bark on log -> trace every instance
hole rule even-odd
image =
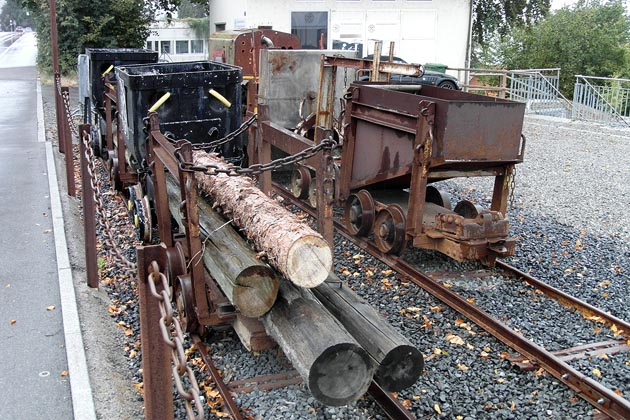
[[[219,285],[229,300],[244,316],[256,318],[263,315],[273,306],[278,294],[279,281],[274,270],[257,259],[255,253],[229,223],[213,210],[211,206],[200,196],[198,201],[200,230],[204,246],[203,258],[204,266]],[[179,187],[171,175],[167,175],[167,188],[169,208],[174,219],[182,226],[182,217],[180,209],[181,196]]]
[[[424,361],[421,352],[415,347],[368,304],[335,276],[331,274],[328,281],[314,289],[313,292],[331,314],[337,318],[348,331],[370,355],[377,367],[374,380],[387,391],[399,391],[413,385],[421,374],[424,367]]]
[[[256,249],[266,253],[270,263],[296,285],[309,288],[319,285],[327,278],[332,266],[332,253],[329,245],[322,236],[255,187],[252,180],[246,177],[230,177],[224,174],[208,175],[197,173],[196,177],[199,188],[211,197],[213,201],[221,207],[224,213],[233,219],[233,223],[245,232],[248,239],[253,240]],[[228,164],[217,156],[196,150],[193,154],[194,165],[204,166],[215,165],[222,168],[229,168]]]
[[[304,379],[312,395],[322,403],[332,406],[340,406],[353,403],[366,392],[373,377],[374,366],[368,354],[331,314],[322,306],[309,289],[299,289],[284,280],[280,286],[279,296],[273,308],[262,319],[268,334],[276,340],[296,369]]]

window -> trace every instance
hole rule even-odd
[[[146,45],[146,49],[151,50],[152,50],[152,41],[147,41]]]
[[[220,23],[215,23],[215,32],[219,32],[227,30],[226,29],[226,23],[224,22]]]
[[[175,45],[176,49],[176,51],[175,49],[176,54],[187,54],[189,51],[189,44],[188,40],[178,40]]]
[[[328,22],[328,12],[291,12],[291,33],[298,36],[302,43],[301,48],[308,49],[318,49],[321,47],[326,48],[327,44]]]
[[[160,53],[166,54],[170,54],[171,52],[171,41],[160,41]]]
[[[191,53],[203,53],[204,51],[204,41],[202,40],[191,40]]]

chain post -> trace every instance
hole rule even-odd
[[[61,93],[64,106],[62,109],[62,113],[67,118],[62,118],[62,135],[64,144],[65,156],[65,164],[68,195],[74,197],[76,196],[76,189],[74,175],[74,166],[73,162],[74,152],[72,142],[72,135],[70,131],[71,114],[69,110],[69,87],[61,87]]]
[[[163,337],[161,329],[156,327],[161,323],[160,301],[155,299],[151,291],[149,280],[149,270],[152,262],[156,260],[161,267],[165,267],[166,261],[166,249],[164,245],[137,247],[138,274],[138,285],[140,329],[142,352],[142,360],[144,395],[145,417],[150,420],[161,419],[173,419],[174,414],[171,375],[170,349]],[[160,283],[158,290],[162,291]]]
[[[170,292],[169,280],[163,272],[167,265],[167,247],[163,244],[137,248],[139,285],[141,337],[143,353],[142,359],[145,402],[145,414],[147,419],[173,419],[173,406],[171,374],[179,396],[183,399],[188,419],[201,420],[205,418],[205,414],[201,399],[199,386],[194,373],[190,367],[188,357],[184,348],[184,334],[178,319],[174,314]]]
[[[86,143],[80,140],[79,145],[80,151],[81,175],[83,190],[82,199],[84,220],[85,250],[87,277],[88,286],[92,288],[98,288],[98,270],[96,250],[96,226],[95,213],[94,190],[89,171],[89,164],[86,151]],[[84,124],[80,126],[80,133],[90,133],[90,124]]]
[[[84,152],[88,163],[87,168],[89,176],[89,180],[94,193],[93,194],[95,206],[95,214],[99,223],[101,226],[106,237],[105,242],[110,248],[110,252],[113,258],[130,271],[135,272],[137,265],[127,259],[117,245],[114,233],[105,210],[105,206],[102,200],[102,195],[100,189],[100,181],[96,175],[96,160],[92,149],[90,136],[89,132],[83,132],[80,140],[84,145]]]

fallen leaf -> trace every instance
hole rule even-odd
[[[142,395],[144,395],[143,383],[141,382],[139,383],[137,383],[133,384],[134,388]]]
[[[459,364],[457,365],[460,370],[464,371],[464,372],[469,370],[469,369],[466,365],[462,364]]]
[[[61,372],[60,375],[60,376],[64,377],[68,376],[69,373],[68,370],[65,370]]]
[[[595,367],[592,371],[592,372],[595,376],[600,377],[602,376],[602,374],[600,370],[596,368]]]
[[[599,287],[606,287],[610,285],[611,283],[612,282],[608,280],[604,280],[606,281],[603,281],[599,283]]]
[[[460,337],[456,335],[449,333],[446,336],[446,340],[452,344],[463,345],[465,344],[464,340]]]
[[[512,410],[512,411],[516,409],[516,403],[513,401],[510,406],[510,410]]]
[[[482,358],[487,359],[489,357],[489,353],[485,352],[487,351],[482,351],[480,354]]]
[[[542,376],[545,372],[546,371],[542,368],[539,368],[534,374],[534,376]]]
[[[496,381],[499,383],[501,383],[505,382],[505,378],[498,378]]]
[[[474,304],[475,302],[475,298],[468,298],[466,299],[470,304]]]
[[[488,352],[488,354],[491,350],[491,348],[487,346],[485,347],[483,347],[483,351]]]
[[[466,343],[466,347],[470,350],[473,350],[474,348],[474,346],[468,343]]]
[[[615,389],[613,392],[619,396],[623,396],[623,392],[619,389]]]
[[[17,322],[16,321],[15,319],[11,319],[10,321],[9,319],[9,324],[12,325],[13,325]]]
[[[606,353],[602,353],[599,357],[603,359],[608,360],[609,358],[607,354]]]
[[[55,306],[53,305],[46,307],[47,311],[51,311],[55,309]]]
[[[435,348],[434,351],[435,354],[442,354],[442,350],[438,348]]]
[[[450,289],[454,286],[453,285],[449,283],[444,283],[442,284],[445,288]]]
[[[409,408],[411,405],[411,401],[407,399],[403,401],[402,404],[404,407]]]
[[[440,404],[435,403],[433,409],[434,407],[434,409],[437,413],[441,415],[442,413],[441,409],[439,405]]]
[[[132,359],[136,357],[137,356],[137,352],[136,350],[132,350],[129,355],[129,358]]]
[[[419,312],[423,309],[416,307],[409,307],[405,310],[412,312]]]
[[[578,399],[577,397],[573,397],[569,398],[569,401],[573,403],[575,403],[579,400]]]
[[[438,305],[439,306],[434,306],[429,308],[431,311],[436,312],[441,312],[445,309],[443,307]]]
[[[454,321],[456,325],[460,325],[464,323],[465,323],[465,321],[461,319],[457,318],[459,319],[457,319]]]

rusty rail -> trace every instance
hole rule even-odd
[[[450,290],[426,274],[417,270],[400,258],[384,254],[377,249],[375,245],[363,239],[352,235],[339,223],[334,222],[338,232],[382,262],[395,270],[402,276],[414,283],[478,325],[501,341],[533,362],[538,364],[557,379],[575,391],[582,398],[599,410],[612,418],[621,420],[630,418],[630,402],[591,378],[581,373],[545,349],[515,332],[507,326]],[[276,185],[275,191],[313,217],[315,213],[303,203],[293,198],[289,192]]]

